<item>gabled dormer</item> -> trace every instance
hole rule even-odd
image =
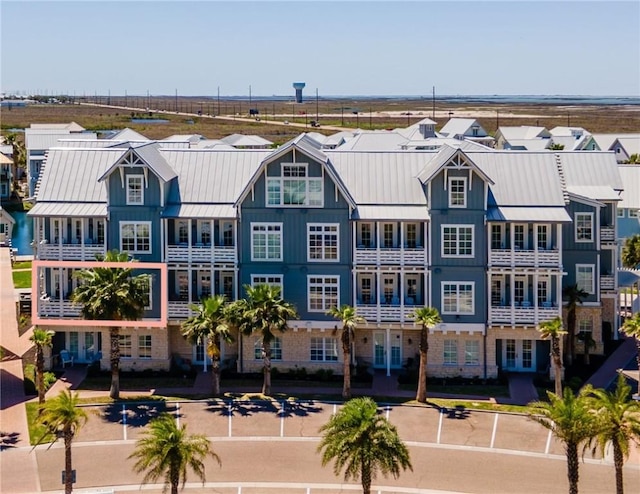
[[[168,192],[168,183],[177,176],[175,172],[162,155],[157,144],[150,143],[130,146],[127,151],[119,160],[115,162],[99,177],[99,181],[104,181],[107,187],[108,207],[164,207]]]
[[[481,169],[460,149],[445,145],[440,150],[426,165],[418,177],[426,189],[428,200],[428,206],[430,210],[486,210],[488,195],[488,187],[495,182]]]

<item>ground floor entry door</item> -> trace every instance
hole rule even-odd
[[[502,358],[504,371],[519,371],[524,372],[531,371],[535,371],[535,345],[534,340],[525,340],[507,339],[503,341],[503,353]]]
[[[375,331],[373,334],[373,342],[374,368],[389,368],[394,369],[402,367],[402,336],[401,331],[389,331],[389,337],[387,340],[387,331]]]

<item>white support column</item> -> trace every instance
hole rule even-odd
[[[493,274],[490,269],[487,274],[487,289],[486,293],[488,294],[487,300],[488,306],[488,322],[491,326],[492,318],[492,278]]]
[[[405,251],[404,232],[404,222],[401,221],[399,225],[400,231],[400,249],[401,254],[400,263],[401,266],[404,266],[404,255]]]
[[[353,306],[357,308],[358,306],[358,293],[357,278],[357,274],[355,269],[353,269],[352,272],[352,277],[353,297]]]
[[[405,286],[405,275],[404,270],[401,270],[400,273],[399,299],[400,301],[400,322],[403,323],[405,322],[404,312],[405,298],[404,290]]]
[[[375,271],[376,279],[376,322],[380,322],[381,298],[381,274],[379,266]]]
[[[491,267],[492,265],[491,259],[492,251],[492,225],[493,224],[489,223],[487,225],[487,229],[488,233],[487,238],[488,266]]]
[[[515,224],[511,223],[513,224],[510,224],[510,246],[511,262],[511,266],[514,267],[515,265]]]
[[[558,307],[558,316],[562,318],[562,276],[559,272],[557,275],[556,273],[556,299]]]
[[[376,236],[376,263],[379,267],[380,263],[380,246],[382,241],[380,225],[380,222],[375,222]]]
[[[192,275],[193,271],[191,267],[187,267],[188,279],[188,300],[191,305],[192,302]]]
[[[188,246],[188,258],[190,264],[192,261],[192,220],[190,217],[188,220],[188,240],[187,238]]]
[[[511,271],[510,278],[510,302],[511,320],[511,324],[515,326],[515,271]],[[512,236],[513,238],[513,233]]]
[[[539,285],[538,287],[539,279],[539,275],[536,269],[533,276],[533,287],[534,319],[536,326],[539,321],[539,303],[538,305],[539,298],[538,293]],[[536,243],[536,257],[537,255],[537,241]]]
[[[390,329],[388,326],[386,329],[386,345],[385,343],[386,349],[385,354],[386,364],[386,368],[387,372],[385,376],[390,377],[391,369],[391,340]]]
[[[537,268],[539,265],[539,260],[538,231],[538,225],[535,223],[533,223],[532,232],[532,238],[534,246],[534,266]]]

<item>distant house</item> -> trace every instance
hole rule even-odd
[[[622,201],[618,203],[617,214],[617,220],[618,224],[617,237],[619,245],[622,248],[626,239],[640,233],[640,164],[621,164],[617,167],[624,185],[624,190],[621,195]]]
[[[615,152],[617,162],[622,163],[628,162],[632,155],[640,156],[640,136],[636,136],[632,137],[618,137],[608,149]]]
[[[273,146],[273,142],[270,141],[259,136],[251,135],[232,134],[221,139],[224,143],[232,146],[237,149],[268,149]]]
[[[496,149],[533,150],[545,149],[549,144],[549,139],[552,135],[545,127],[533,126],[503,126],[499,127],[495,135],[496,145]]]
[[[0,246],[6,246],[10,245],[10,241],[12,236],[12,232],[15,221],[13,217],[5,210],[0,206]]]
[[[489,135],[476,119],[460,118],[451,118],[442,128],[439,133],[442,136],[462,140],[467,139],[482,144],[486,146],[493,147],[495,139]]]
[[[0,200],[6,200],[10,198],[13,191],[13,160],[4,154],[0,153]]]

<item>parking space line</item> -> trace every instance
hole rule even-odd
[[[282,403],[282,407],[280,415],[280,437],[284,437],[284,421],[286,410],[286,403],[284,400]]]
[[[440,444],[442,426],[444,413],[442,409],[440,412],[438,428],[437,436],[437,440],[436,443],[439,444]]]
[[[493,428],[490,445],[490,448],[494,448],[495,441],[497,429],[499,414],[495,412],[494,417],[494,421]]]
[[[232,403],[230,400],[228,408],[228,437],[232,437]]]
[[[180,402],[177,402],[176,407],[176,424],[179,429],[180,426]]]
[[[123,426],[123,438],[126,442],[127,438],[127,429],[126,410],[126,405],[124,404],[122,404],[122,408]]]
[[[549,454],[551,443],[552,436],[552,432],[553,431],[549,430],[545,448],[545,454]]]

